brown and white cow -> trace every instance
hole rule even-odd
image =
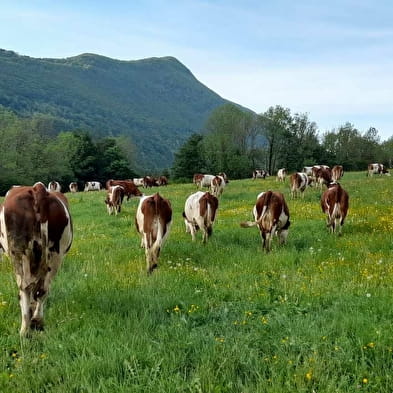
[[[313,167],[313,175],[316,185],[318,185],[322,190],[323,185],[326,185],[326,188],[331,181],[332,183],[332,173],[330,169],[331,168],[325,168],[322,166],[318,167],[320,168]]]
[[[286,168],[282,168],[278,170],[277,174],[276,181],[283,182],[285,181],[287,175],[287,171]]]
[[[85,183],[85,187],[84,190],[85,192],[94,191],[100,191],[101,189],[101,183],[97,181],[89,181]]]
[[[48,192],[43,184],[39,183],[32,187],[15,187],[9,190],[0,209],[0,245],[13,262],[19,294],[19,299],[22,319],[20,331],[21,336],[27,335],[31,329],[43,330],[43,317],[44,302],[49,292],[51,281],[56,274],[65,255],[71,247],[73,236],[72,223],[65,196],[57,192]]]
[[[132,182],[133,181],[135,185],[135,186],[139,187],[143,187],[144,185],[144,178],[133,178]]]
[[[215,176],[210,174],[197,174],[197,176],[194,175],[195,183],[198,188],[205,188],[203,187],[211,188],[211,184],[212,180]]]
[[[227,173],[221,172],[217,174],[219,175],[218,176],[224,177],[223,178],[225,181],[225,183],[229,183],[229,180],[226,174]]]
[[[288,235],[288,229],[290,225],[289,216],[289,210],[285,200],[283,194],[279,192],[274,192],[269,190],[269,191],[260,193],[257,198],[257,202],[253,209],[254,222],[251,221],[243,222],[240,225],[245,228],[256,226],[259,228],[262,240],[262,250],[265,249],[268,253],[271,249],[272,237],[277,233],[279,241],[279,245],[285,243]]]
[[[209,236],[211,236],[214,222],[219,203],[216,197],[208,192],[197,191],[197,192],[189,196],[186,201],[183,216],[185,220],[186,232],[191,233],[192,239],[195,242],[195,235],[199,228],[203,234],[202,240],[205,244]]]
[[[335,165],[332,169],[332,179],[330,179],[334,182],[337,182],[342,176],[343,178],[344,173],[343,166],[339,165]]]
[[[106,182],[106,187],[108,191],[111,186],[113,186],[118,185],[123,187],[124,191],[124,195],[127,196],[127,200],[134,196],[139,197],[143,196],[142,192],[137,188],[132,180],[115,180],[111,179]]]
[[[377,163],[373,163],[375,164],[368,164],[368,170],[367,175],[369,176],[373,176],[373,174],[377,174],[381,175],[385,174],[389,176],[391,176],[390,175],[389,171],[385,168],[383,164]]]
[[[157,180],[157,185],[160,186],[167,186],[168,184],[168,179],[167,177],[162,175],[163,176],[159,176]]]
[[[312,178],[305,173],[303,172],[298,172],[290,175],[290,185],[291,197],[295,199],[298,195],[299,192],[301,195],[303,199],[304,197],[304,193],[306,189],[308,186],[312,186],[313,181]]]
[[[264,179],[269,176],[269,173],[265,170],[256,169],[253,171],[252,178],[254,181],[256,178],[260,178]]]
[[[61,188],[60,184],[56,181],[51,181],[48,185],[48,191],[51,192],[61,192]]]
[[[312,176],[313,172],[312,174],[312,168],[314,167],[310,166],[305,166],[304,168],[303,166],[302,172],[306,174],[308,176]]]
[[[224,189],[226,184],[224,178],[220,176],[215,176],[211,181],[210,190],[211,188],[211,193],[218,198],[222,195]]]
[[[123,187],[119,185],[114,185],[116,186],[110,186],[108,191],[107,192],[107,196],[105,200],[105,204],[107,205],[107,210],[109,215],[113,214],[117,215],[121,210],[121,206],[124,198],[125,192]]]
[[[143,179],[143,186],[146,188],[150,188],[154,186],[158,186],[157,181],[154,177],[150,176],[145,176]]]
[[[347,192],[342,188],[340,184],[336,182],[329,183],[329,185],[327,190],[322,194],[321,201],[321,206],[322,210],[327,216],[327,226],[333,234],[338,230],[338,235],[341,235],[342,226],[347,215],[349,204],[349,197]]]
[[[70,192],[75,193],[78,191],[78,186],[77,182],[72,182],[69,184],[69,188]]]
[[[142,197],[137,209],[135,221],[136,227],[141,236],[141,246],[145,248],[146,261],[147,265],[147,272],[150,273],[157,267],[158,259],[161,250],[169,234],[172,221],[172,210],[170,202],[166,199],[163,198],[157,193],[151,196],[146,196]]]

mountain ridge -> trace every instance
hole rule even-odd
[[[37,58],[21,55],[0,48],[0,104],[22,115],[42,113],[56,117],[64,130],[75,129],[87,129],[94,138],[124,135],[129,136],[136,148],[136,160],[142,169],[158,169],[170,167],[173,161],[174,154],[192,133],[200,132],[205,122],[214,109],[229,102],[197,80],[190,70],[173,56],[153,57],[137,60],[119,60],[91,53],[85,53],[61,59],[47,58]]]

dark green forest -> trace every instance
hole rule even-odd
[[[20,116],[31,117],[38,113],[45,114],[53,118],[51,132],[55,135],[64,130],[80,129],[87,130],[94,139],[111,136],[116,137],[124,135],[131,139],[136,148],[136,163],[139,169],[157,169],[171,166],[174,154],[192,133],[199,132],[214,109],[228,102],[199,82],[185,66],[173,57],[151,58],[134,61],[122,61],[92,54],[85,54],[64,59],[40,59],[19,55],[12,51],[0,50],[0,105],[13,111]]]

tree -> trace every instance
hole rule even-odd
[[[185,143],[179,150],[175,155],[174,163],[172,169],[172,174],[175,179],[182,179],[186,180],[192,179],[194,173],[199,172],[206,172],[206,164],[203,157],[202,150],[202,143],[204,137],[200,134],[192,134]]]

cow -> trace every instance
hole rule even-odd
[[[157,179],[151,176],[145,176],[143,179],[143,186],[146,188],[150,188],[154,186],[158,186]]]
[[[78,186],[77,182],[72,182],[69,184],[69,188],[70,192],[75,193],[78,191]]]
[[[285,244],[288,234],[288,229],[290,225],[290,219],[289,210],[283,195],[282,193],[269,190],[269,191],[260,193],[257,198],[257,201],[253,209],[254,221],[248,221],[240,223],[241,227],[246,228],[254,226],[258,226],[261,235],[262,243],[262,250],[266,250],[267,253],[271,250],[272,238],[277,233],[279,241],[279,244]]]
[[[145,248],[145,252],[147,267],[147,273],[151,274],[157,266],[159,254],[169,234],[172,221],[172,210],[170,202],[166,199],[163,198],[156,192],[153,196],[145,196],[141,198],[137,209],[135,220],[136,229],[141,234],[141,246]]]
[[[131,180],[115,180],[111,179],[106,182],[106,186],[108,190],[111,186],[119,185],[123,187],[124,191],[124,195],[127,196],[127,202],[131,197],[136,196],[134,197],[139,197],[143,196],[142,192],[139,190]]]
[[[44,326],[43,313],[44,302],[49,292],[51,281],[56,274],[65,255],[70,249],[73,238],[73,232],[71,216],[69,212],[67,200],[63,194],[56,192],[48,192],[44,185],[38,183],[34,186],[25,186],[10,189],[0,209],[0,243],[2,248],[10,258],[14,266],[19,294],[19,300],[21,311],[21,321],[20,336],[27,336],[31,329],[42,330]]]
[[[256,169],[253,171],[252,178],[254,181],[256,178],[260,178],[264,179],[269,176],[269,173],[265,170]]]
[[[61,188],[60,184],[56,181],[51,181],[48,185],[48,189],[46,189],[50,192],[61,192]]]
[[[84,191],[86,192],[91,191],[100,191],[101,189],[101,183],[97,181],[89,181],[85,183]]]
[[[220,176],[215,176],[211,181],[210,189],[211,189],[212,194],[218,198],[222,195],[224,189],[226,184],[224,178]]]
[[[224,177],[223,178],[226,184],[229,183],[229,180],[226,174],[227,173],[221,172],[217,174],[219,175],[218,176]]]
[[[332,175],[331,179],[333,182],[337,182],[342,176],[343,178],[344,173],[343,166],[339,165],[335,165],[332,169]]]
[[[286,168],[282,168],[278,170],[277,175],[276,181],[282,182],[280,181],[284,182],[287,175],[287,171]]]
[[[391,176],[390,175],[389,171],[385,168],[383,164],[377,163],[373,163],[375,164],[368,164],[368,170],[367,175],[369,176],[373,176],[373,174],[378,174],[380,175],[385,174],[389,176]]]
[[[305,166],[304,168],[303,166],[302,172],[306,174],[308,176],[312,176],[312,168],[314,167],[310,166]]]
[[[144,185],[143,178],[134,178],[133,181],[135,185],[135,186],[139,187],[143,187]]]
[[[304,197],[304,193],[306,189],[308,186],[312,186],[313,181],[311,177],[307,175],[303,172],[299,172],[292,174],[290,177],[290,184],[291,196],[293,198],[297,198],[299,191],[303,199]]]
[[[123,187],[119,185],[114,185],[116,186],[110,186],[105,201],[106,206],[107,204],[107,210],[109,215],[113,214],[117,215],[121,210],[121,206],[124,198],[125,192]]]
[[[168,180],[166,176],[159,176],[159,178],[157,180],[157,185],[160,186],[164,186],[168,185]]]
[[[211,183],[212,179],[216,176],[208,174],[207,174],[195,174],[193,180],[194,184],[196,184],[197,188],[202,188],[204,187],[211,188]]]
[[[323,185],[329,186],[328,185],[332,180],[332,172],[329,168],[325,168],[321,166],[321,167],[317,169],[313,168],[314,178],[316,185],[320,185],[321,190]]]
[[[348,194],[341,186],[338,182],[332,182],[328,185],[328,189],[322,194],[321,199],[321,206],[322,210],[327,216],[327,226],[332,234],[338,230],[338,234],[340,237],[343,224],[346,217],[349,205],[349,198]]]
[[[217,197],[216,197],[208,192],[199,191],[189,196],[186,201],[183,215],[186,227],[186,232],[191,233],[192,241],[195,241],[195,234],[199,229],[203,232],[202,242],[206,244],[208,237],[212,236],[213,226],[219,203]]]

